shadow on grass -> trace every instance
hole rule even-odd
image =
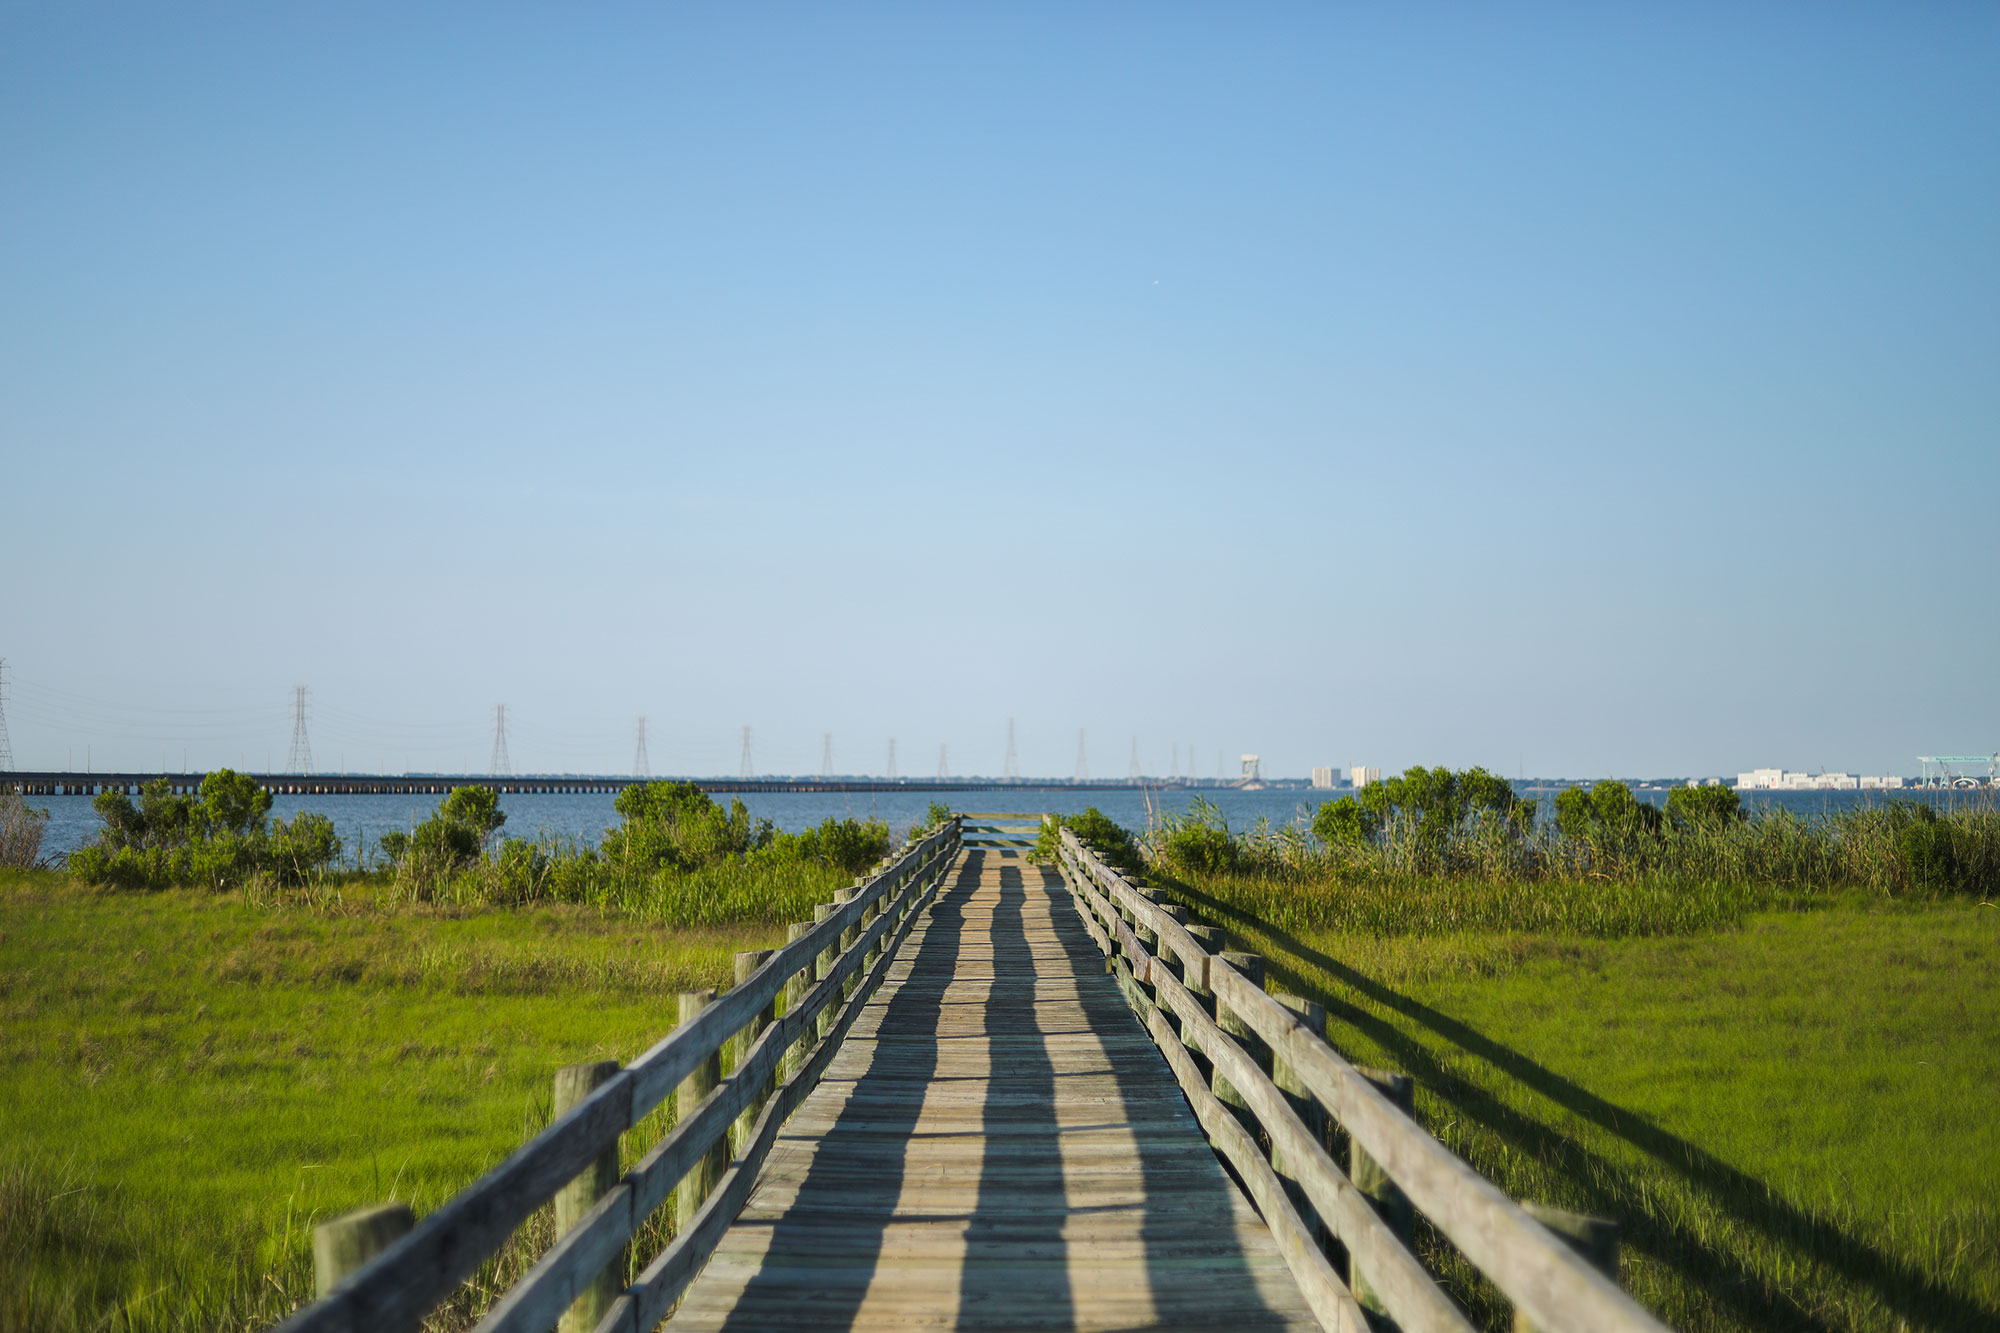
[[[1388,1010],[1402,1015],[1578,1116],[1638,1149],[1706,1194],[1723,1214],[1773,1240],[1801,1250],[1865,1289],[1886,1309],[1917,1325],[1951,1330],[1995,1326],[1996,1311],[1966,1298],[1827,1220],[1793,1206],[1767,1184],[1628,1110],[1619,1107],[1469,1025],[1385,986],[1284,931],[1197,889],[1174,880],[1173,889],[1191,905],[1255,933]],[[1622,1205],[1645,1191],[1635,1174],[1579,1146],[1574,1140],[1451,1072],[1431,1050],[1395,1024],[1316,986],[1276,957],[1272,975],[1325,1002],[1330,1017],[1354,1026],[1396,1057],[1417,1081],[1446,1097],[1456,1112],[1497,1136],[1512,1149],[1565,1175],[1581,1190],[1588,1208],[1618,1217],[1626,1245],[1654,1259],[1751,1326],[1769,1329],[1838,1331],[1847,1327],[1803,1309],[1789,1293],[1689,1229],[1657,1216],[1633,1215]]]

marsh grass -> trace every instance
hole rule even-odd
[[[379,881],[326,884],[316,898],[302,890],[130,892],[89,888],[47,873],[0,872],[0,1329],[228,1330],[266,1327],[310,1295],[310,1227],[349,1209],[396,1197],[424,1212],[440,1204],[548,1123],[553,1070],[584,1059],[630,1059],[673,1027],[678,990],[730,984],[733,952],[781,943],[782,929],[759,922],[697,926],[561,903],[503,912],[466,904],[389,902]],[[436,1330],[463,1328],[553,1237],[545,1209],[430,1324]],[[672,1127],[665,1107],[625,1137],[629,1160]]]
[[[1666,867],[1532,879],[1464,869],[1451,876],[1309,854],[1284,864],[1266,846],[1219,872],[1196,875],[1155,861],[1147,871],[1190,909],[1270,960],[1270,984],[1326,1003],[1331,1042],[1358,1062],[1414,1074],[1420,1119],[1448,1146],[1514,1196],[1617,1219],[1626,1234],[1625,1286],[1673,1327],[1715,1333],[1770,1329],[1884,1333],[2000,1326],[2000,1137],[1990,1133],[1992,1090],[2000,1085],[1999,907],[1964,898],[1965,883],[1912,882],[1893,827],[1872,818],[1818,828],[1788,818],[1705,842]],[[1423,1256],[1487,1329],[1508,1328],[1507,1304],[1444,1240],[1420,1228]],[[1974,843],[1990,834],[1991,812],[1957,812],[1936,822]],[[1777,884],[1720,875],[1747,865],[1788,868]],[[1716,875],[1676,879],[1673,865]]]

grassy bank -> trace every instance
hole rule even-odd
[[[1230,874],[1169,878],[1189,906],[1271,960],[1272,984],[1327,1003],[1330,1040],[1357,1061],[1415,1075],[1420,1119],[1447,1144],[1513,1195],[1617,1219],[1625,1231],[1627,1289],[1679,1329],[1940,1330],[2000,1326],[2000,1144],[1990,1130],[1993,1088],[2000,1087],[1999,911],[1984,902],[1898,902],[1870,896],[1695,885],[1676,903],[1671,882],[1619,884],[1521,885],[1433,882],[1409,894]],[[1430,1256],[1489,1328],[1507,1326],[1497,1297],[1433,1238]]]
[[[729,983],[733,951],[781,942],[783,928],[766,923],[695,926],[562,904],[521,910],[381,903],[378,885],[324,886],[306,901],[188,890],[138,894],[92,890],[48,873],[11,873],[0,884],[0,1329],[228,1329],[264,1327],[311,1293],[309,1234],[314,1221],[392,1196],[431,1209],[546,1124],[552,1071],[587,1058],[629,1059],[672,1027],[678,990]]]

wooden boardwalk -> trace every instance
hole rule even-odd
[[[878,1328],[1312,1330],[1318,1328],[1264,1225],[1224,1174],[1165,1062],[1122,999],[1059,877],[1009,850],[966,851],[946,889],[900,950],[888,977],[766,1161],[746,1207],[686,1296],[670,1326],[678,1330]]]

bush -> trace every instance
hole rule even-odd
[[[1746,817],[1739,794],[1732,787],[1719,784],[1710,786],[1673,788],[1668,794],[1666,805],[1666,817],[1677,831],[1726,828]]]
[[[1204,798],[1196,797],[1187,815],[1166,815],[1154,844],[1159,858],[1173,870],[1186,874],[1218,874],[1233,869],[1237,862],[1237,846],[1220,809]]]
[[[851,875],[860,873],[880,860],[889,851],[891,836],[887,824],[877,818],[859,822],[851,818],[839,820],[829,817],[820,825],[797,834],[777,834],[766,849],[756,854],[759,860],[784,860],[815,861],[842,870]]]
[[[730,856],[741,855],[769,845],[775,833],[769,820],[752,820],[741,799],[733,800],[726,812],[693,782],[656,782],[628,787],[620,793],[614,807],[625,820],[624,826],[607,830],[602,843],[602,859],[622,876],[644,878],[660,870],[692,870]]]
[[[1138,842],[1129,832],[1092,805],[1079,814],[1053,816],[1045,821],[1028,859],[1039,864],[1054,864],[1057,859],[1060,831],[1067,827],[1079,838],[1092,844],[1099,856],[1109,864],[1135,874],[1142,872],[1144,861]]]
[[[252,874],[266,871],[281,883],[295,886],[338,859],[342,847],[330,821],[318,814],[301,814],[288,824],[279,820],[274,834],[267,822],[272,797],[251,778],[226,769],[206,775],[196,796],[181,796],[164,777],[142,787],[137,805],[122,791],[106,790],[92,800],[105,826],[95,841],[69,854],[69,869],[87,881],[129,889],[162,889],[175,886],[227,889],[243,883]]]
[[[39,863],[41,842],[50,816],[48,810],[28,808],[20,792],[11,787],[0,786],[0,867],[30,867]]]
[[[1315,814],[1311,825],[1314,835],[1329,845],[1359,846],[1374,841],[1382,828],[1382,817],[1377,811],[1364,806],[1352,796],[1323,803]]]

